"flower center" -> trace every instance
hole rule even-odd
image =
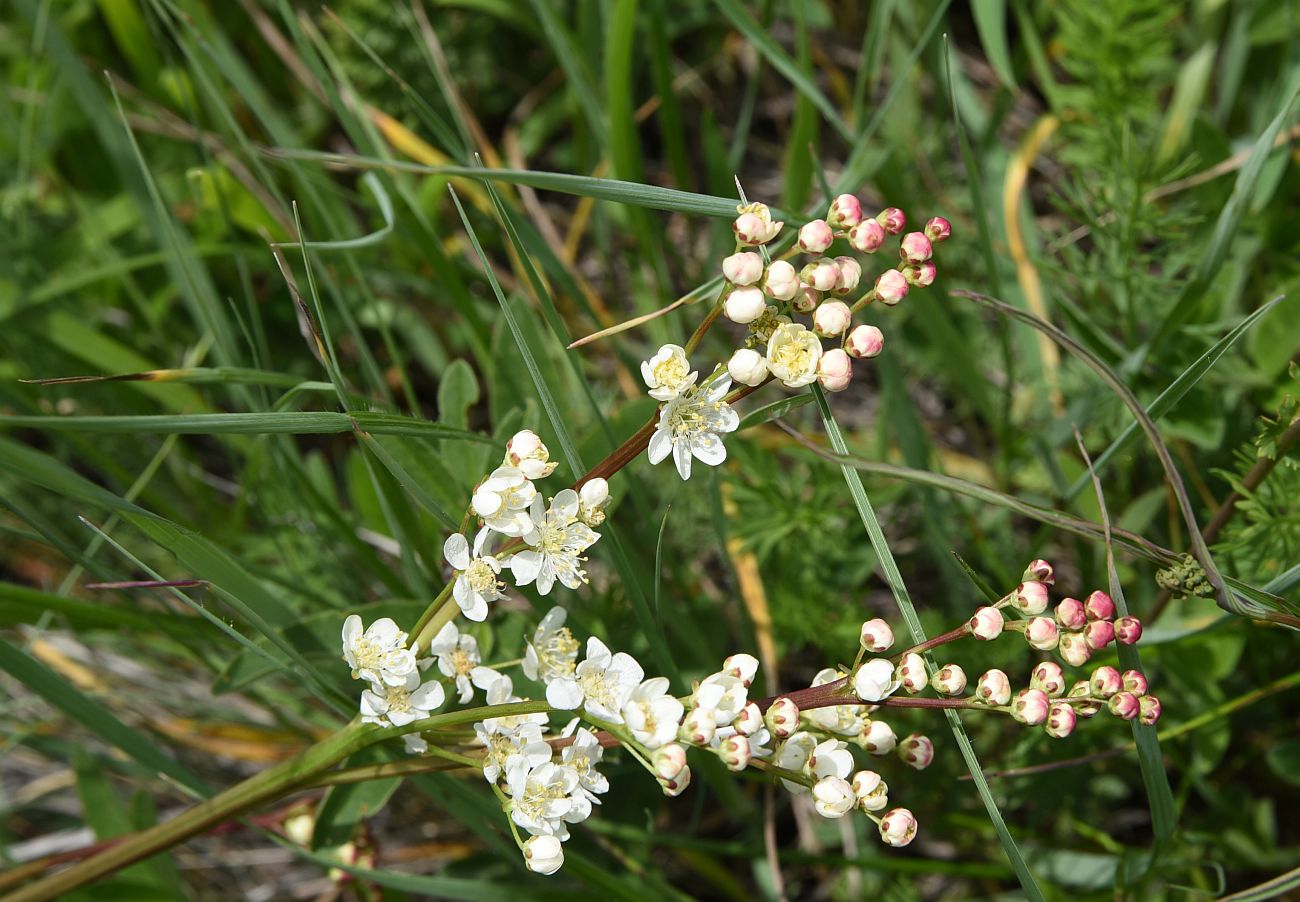
[[[388,706],[389,712],[404,713],[411,710],[410,693],[405,687],[387,687],[386,698]]]
[[[662,386],[669,388],[675,387],[683,381],[687,374],[687,365],[682,359],[675,357],[669,357],[656,365],[653,369],[653,373],[657,382]]]
[[[494,592],[500,585],[496,577],[496,573],[487,562],[479,558],[472,561],[464,572],[464,576],[471,590],[476,594],[486,594]]]
[[[559,783],[543,783],[537,780],[529,779],[526,783],[522,798],[514,800],[516,807],[520,809],[527,818],[536,821],[544,820],[548,802],[565,798],[565,794],[562,787]]]
[[[615,693],[615,687],[603,672],[592,672],[579,676],[578,681],[586,698],[606,707],[611,707],[616,700]]]
[[[777,347],[770,361],[771,365],[784,368],[788,371],[794,373],[806,371],[810,363],[811,355],[807,346],[800,342],[788,342]]]
[[[454,670],[459,675],[468,675],[472,670],[476,663],[465,650],[458,647],[452,653],[451,657]]]
[[[536,647],[539,663],[539,669],[543,677],[550,679],[567,676],[574,672],[576,665],[576,657],[580,644],[572,635],[568,627],[563,627],[546,636],[541,645]]]

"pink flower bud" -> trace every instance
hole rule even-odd
[[[723,663],[723,671],[728,674],[737,678],[748,688],[752,683],[760,663],[755,656],[747,653],[738,653],[728,656]]]
[[[671,780],[677,777],[686,766],[687,759],[685,749],[678,743],[669,743],[654,751],[652,761],[657,776],[662,780]]]
[[[839,278],[833,290],[836,295],[846,296],[854,292],[857,288],[861,278],[862,272],[861,266],[856,259],[846,256],[839,256],[834,259],[839,271]]]
[[[1073,684],[1066,697],[1070,699],[1089,698],[1092,693],[1089,680],[1079,680]],[[1073,706],[1078,717],[1085,718],[1091,718],[1101,709],[1101,702],[1088,702],[1074,702]]]
[[[1139,698],[1139,718],[1141,723],[1153,727],[1160,719],[1162,712],[1162,705],[1158,697],[1150,695],[1146,695]]]
[[[900,244],[900,255],[906,263],[917,264],[927,261],[932,257],[933,249],[930,241],[922,232],[911,232],[904,236]]]
[[[797,271],[790,262],[782,260],[772,262],[768,267],[764,281],[763,290],[765,294],[774,299],[788,301],[795,297],[801,286]]]
[[[918,827],[917,820],[910,810],[903,808],[896,808],[886,813],[879,823],[879,831],[883,842],[887,845],[894,847],[903,847],[911,843],[916,835]]]
[[[970,630],[977,639],[986,640],[996,639],[1002,632],[1004,627],[1004,617],[998,609],[990,606],[985,606],[978,609],[968,623]]]
[[[919,693],[927,687],[929,680],[928,674],[923,660],[919,654],[913,653],[904,655],[898,667],[897,673],[904,689],[913,694]]]
[[[722,264],[722,270],[725,278],[730,282],[738,286],[747,286],[757,282],[764,276],[764,266],[762,258],[757,252],[739,252],[725,258]]]
[[[810,313],[821,303],[822,293],[808,285],[800,283],[800,288],[792,300],[792,308],[799,313]]]
[[[1088,646],[1094,650],[1100,650],[1106,647],[1115,638],[1115,627],[1110,621],[1102,620],[1094,620],[1085,627],[1083,634]]]
[[[868,652],[879,653],[886,651],[894,644],[895,639],[891,628],[887,622],[879,617],[862,623],[860,634],[860,643]]]
[[[824,389],[831,392],[837,392],[845,390],[849,386],[852,376],[852,360],[846,352],[839,348],[834,348],[824,352],[818,363],[818,380]]]
[[[1031,674],[1031,687],[1044,691],[1049,697],[1056,698],[1061,696],[1065,690],[1065,678],[1062,668],[1054,662],[1047,661],[1037,664]]]
[[[937,692],[946,696],[958,696],[963,694],[967,685],[967,677],[962,668],[955,664],[947,664],[939,670],[933,679],[932,684]]]
[[[1025,581],[1020,584],[1013,594],[1013,602],[1022,613],[1031,616],[1042,614],[1046,609],[1048,601],[1048,594],[1047,587],[1044,583],[1036,581]]]
[[[932,741],[926,736],[918,733],[911,733],[899,743],[897,751],[900,758],[911,767],[917,770],[923,770],[930,765],[934,756],[934,749]]]
[[[681,725],[678,735],[683,741],[697,745],[707,745],[713,737],[716,731],[716,721],[710,713],[696,706],[687,714]]]
[[[839,268],[833,259],[822,259],[810,263],[804,266],[800,273],[801,280],[804,284],[821,292],[825,292],[834,289],[839,279]]]
[[[746,736],[738,734],[729,737],[722,742],[718,749],[718,754],[726,767],[733,771],[740,771],[747,767],[752,755],[750,741]]]
[[[852,194],[841,194],[832,201],[826,218],[829,225],[834,229],[851,229],[862,221],[862,207],[860,201]]]
[[[851,246],[861,253],[873,254],[882,246],[886,236],[885,230],[876,219],[867,219],[850,228],[848,239]]]
[[[902,270],[904,277],[909,285],[920,288],[926,288],[933,284],[937,276],[937,265],[932,261],[925,261],[920,263],[905,265]]]
[[[993,669],[984,673],[977,682],[976,693],[977,700],[993,706],[1004,706],[1010,701],[1011,693],[1009,680],[1006,674],[1001,670]]]
[[[897,745],[897,736],[889,725],[883,721],[877,720],[869,720],[857,738],[858,744],[868,753],[879,756],[888,755]]]
[[[1089,595],[1085,603],[1086,614],[1089,620],[1114,620],[1116,606],[1108,594],[1100,590],[1096,590]]]
[[[846,349],[850,356],[857,358],[871,358],[880,354],[883,349],[884,338],[881,330],[874,326],[868,325],[859,325],[850,332],[846,342]]]
[[[1083,603],[1073,598],[1065,598],[1055,607],[1055,618],[1060,626],[1068,630],[1075,631],[1083,629],[1087,623],[1085,608]]]
[[[1030,726],[1037,726],[1045,722],[1051,702],[1047,695],[1041,690],[1031,688],[1022,690],[1017,693],[1012,704],[1012,716],[1017,721]]]
[[[724,311],[728,318],[739,324],[747,324],[759,318],[766,311],[766,299],[761,289],[753,286],[748,286],[733,289],[728,295],[724,304]]]
[[[1130,692],[1120,692],[1110,697],[1107,705],[1110,713],[1125,720],[1133,720],[1140,712],[1140,700]]]
[[[1053,619],[1043,616],[1032,617],[1026,624],[1024,632],[1027,643],[1035,649],[1047,651],[1055,649],[1058,644],[1058,629]]]
[[[848,305],[841,301],[834,300],[823,302],[815,311],[813,317],[814,330],[819,336],[830,338],[842,335],[848,328],[852,321],[852,313]]]
[[[1122,675],[1122,683],[1124,691],[1128,691],[1137,696],[1142,697],[1146,695],[1148,690],[1148,682],[1144,674],[1139,671],[1133,669],[1125,671]]]
[[[876,218],[888,234],[898,234],[902,232],[906,225],[906,217],[901,209],[894,207],[889,207],[879,213]]]
[[[681,795],[690,784],[691,780],[691,772],[688,766],[682,769],[676,777],[669,779],[659,778],[659,782],[666,797],[676,797]]]
[[[1055,701],[1050,706],[1044,727],[1045,731],[1050,737],[1059,739],[1068,737],[1075,729],[1078,715],[1070,703],[1062,701]]]
[[[738,243],[747,246],[755,246],[765,244],[775,238],[783,226],[782,222],[771,222],[770,213],[766,207],[760,204],[753,204],[752,209],[741,213],[733,223],[733,229]]]
[[[781,697],[774,701],[765,714],[764,719],[767,726],[775,738],[780,739],[787,738],[798,729],[800,712],[797,704],[788,697]]]
[[[800,229],[798,239],[798,245],[801,251],[809,254],[820,255],[829,248],[835,238],[830,226],[826,221],[818,219],[809,222]]]
[[[1054,568],[1050,563],[1041,559],[1036,559],[1028,565],[1022,577],[1022,581],[1035,581],[1040,582],[1049,587],[1055,585]]]
[[[951,234],[951,224],[946,218],[936,216],[927,221],[924,228],[925,235],[934,243],[939,243],[948,239]]]
[[[875,284],[875,288],[878,299],[888,306],[897,305],[908,294],[908,282],[902,273],[896,270],[887,270],[880,275]]]
[[[888,787],[879,774],[869,770],[863,770],[854,774],[850,784],[852,788],[858,804],[864,811],[877,811],[885,807],[888,802]]]
[[[1122,690],[1122,678],[1117,669],[1108,665],[1104,665],[1095,669],[1090,677],[1090,683],[1091,695],[1108,699]]]
[[[751,736],[764,726],[764,718],[756,703],[750,701],[736,716],[731,724],[743,736]]]
[[[1088,645],[1082,633],[1078,632],[1068,632],[1060,635],[1058,642],[1058,652],[1067,663],[1073,666],[1081,666],[1087,663],[1092,655],[1092,650]]]
[[[1120,644],[1131,645],[1139,641],[1143,632],[1143,628],[1139,618],[1129,616],[1120,618],[1115,624],[1115,638]]]

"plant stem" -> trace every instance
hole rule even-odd
[[[908,654],[914,653],[919,654],[945,644],[971,635],[969,624],[963,623],[962,625],[948,632],[932,638],[905,650],[895,657],[899,659]]]
[[[454,615],[457,606],[449,602],[454,583],[454,577],[446,584],[426,609],[410,632],[415,637],[411,644],[411,648],[418,652],[421,647],[427,648],[431,639]],[[454,613],[450,616],[443,616],[447,609]]]

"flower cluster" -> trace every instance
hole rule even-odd
[[[690,478],[693,458],[714,467],[725,460],[727,451],[720,436],[735,430],[739,424],[739,417],[725,399],[733,380],[719,367],[704,382],[697,384],[698,372],[690,370],[685,349],[676,345],[665,345],[650,359],[642,363],[642,375],[652,397],[662,402],[656,430],[648,443],[648,455],[652,464],[657,464],[671,455],[682,480]]]

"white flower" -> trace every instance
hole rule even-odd
[[[817,739],[812,733],[801,731],[792,735],[778,747],[773,762],[776,767],[790,771],[803,771],[817,744]],[[795,794],[806,794],[809,788],[804,785],[783,779],[783,783],[788,790]]]
[[[888,803],[888,787],[879,774],[869,770],[863,770],[854,774],[851,783],[858,805],[866,811],[877,811],[883,809]]]
[[[513,730],[500,730],[489,728],[484,721],[474,725],[476,743],[484,747],[485,753],[482,765],[485,779],[490,783],[495,783],[504,772],[508,762],[521,756],[531,763],[542,763],[551,759],[551,746],[544,741],[541,725],[534,723],[523,724]]]
[[[404,748],[408,754],[417,755],[425,754],[428,750],[428,743],[417,733],[413,733],[403,735]]]
[[[728,373],[735,382],[749,386],[756,386],[760,384],[767,378],[768,370],[765,357],[757,351],[749,348],[740,348],[733,353],[727,364]]]
[[[622,652],[614,654],[597,637],[590,637],[587,643],[585,660],[576,667],[573,676],[554,680],[547,688],[547,700],[553,707],[569,710],[583,706],[586,712],[596,718],[614,723],[623,723],[622,709],[644,676],[643,667],[631,656]]]
[[[563,864],[564,858],[562,842],[554,836],[545,835],[530,836],[524,843],[522,849],[526,865],[530,871],[544,875],[554,874]]]
[[[352,678],[402,687],[410,675],[418,672],[415,653],[406,646],[407,636],[391,618],[380,618],[363,631],[361,618],[354,614],[346,617],[342,631],[342,643],[343,657],[352,669]]]
[[[489,602],[504,598],[504,585],[496,578],[501,570],[501,564],[495,556],[482,554],[484,544],[491,531],[485,528],[479,531],[474,540],[472,551],[466,538],[458,533],[451,535],[444,544],[444,557],[457,572],[453,587],[453,596],[462,612],[469,620],[480,622],[486,619]]]
[[[858,738],[859,745],[869,753],[880,756],[887,755],[895,749],[898,741],[896,734],[888,724],[880,720],[871,720]]]
[[[522,698],[513,694],[513,684],[511,678],[486,667],[476,667],[470,676],[475,686],[485,691],[485,703],[489,706],[503,705],[524,701]],[[548,716],[544,713],[506,715],[485,719],[482,723],[489,732],[507,733],[517,731],[527,724],[537,725],[545,732]]]
[[[773,222],[768,206],[760,203],[737,206],[737,210],[739,215],[733,223],[733,230],[739,243],[748,246],[753,246],[765,244],[774,238],[783,226],[783,222]]]
[[[739,424],[739,417],[731,406],[723,399],[732,385],[728,375],[716,374],[701,386],[666,403],[660,410],[657,430],[649,441],[648,454],[651,464],[658,464],[671,453],[681,479],[689,479],[693,457],[710,466],[717,466],[726,459],[726,449],[720,436],[735,430]]]
[[[695,693],[695,706],[700,710],[710,715],[717,726],[722,727],[731,724],[748,702],[746,681],[728,672],[718,672],[708,676],[699,685]]]
[[[472,672],[477,668],[481,660],[476,639],[471,635],[460,633],[454,623],[447,623],[432,640],[428,650],[430,654],[436,657],[438,669],[443,675],[454,679],[459,695],[458,701],[462,704],[467,703],[473,696]]]
[[[527,644],[522,669],[529,679],[539,680],[548,686],[557,679],[571,677],[574,672],[580,644],[564,624],[567,613],[564,608],[554,607],[543,617],[531,640]]]
[[[591,804],[586,795],[575,795],[579,782],[578,772],[572,767],[552,762],[536,763],[521,755],[511,757],[506,767],[507,793],[511,800],[511,817],[515,824],[534,835],[551,835],[563,841],[568,838],[567,824],[580,822],[590,815]]]
[[[661,676],[644,681],[638,685],[622,708],[622,715],[634,738],[648,749],[656,749],[675,740],[684,712],[684,706],[680,701],[668,693],[669,681]]]
[[[810,755],[806,765],[811,774],[819,779],[829,776],[847,778],[853,769],[854,760],[845,742],[835,739],[828,739],[817,744]]]
[[[829,776],[819,779],[812,789],[815,809],[819,815],[828,818],[837,818],[842,817],[854,808],[857,800],[852,787],[847,780],[836,776]]]
[[[855,736],[861,731],[863,724],[863,705],[837,705],[810,709],[803,712],[810,722],[826,731],[848,736]],[[834,668],[827,668],[818,672],[811,682],[811,686],[821,686],[835,681],[841,678],[842,674]]]
[[[673,344],[664,344],[655,355],[641,364],[643,379],[650,390],[649,396],[660,401],[668,401],[695,384],[698,374],[691,370],[683,348]]]
[[[789,387],[800,387],[810,384],[817,379],[817,368],[822,352],[821,342],[815,334],[799,323],[785,323],[778,326],[772,333],[767,346],[767,357],[769,369],[774,376]]]
[[[901,684],[895,673],[895,666],[890,660],[877,658],[867,662],[860,667],[854,678],[854,691],[865,702],[877,702],[893,694]]]
[[[579,728],[572,743],[563,749],[561,756],[562,763],[574,769],[578,776],[578,787],[574,794],[584,794],[592,803],[600,804],[596,796],[609,790],[609,780],[594,767],[602,759],[603,749],[595,734],[584,728]]]
[[[421,683],[419,671],[410,673],[403,685],[397,686],[375,683],[362,693],[360,708],[362,722],[382,725],[403,726],[428,715],[442,704],[446,695],[440,682]]]
[[[609,500],[609,487],[606,479],[599,477],[595,477],[582,484],[579,490],[579,504],[578,519],[588,526],[594,528],[604,522],[605,517],[604,508]]]
[[[505,459],[502,465],[517,467],[529,480],[536,480],[548,476],[555,470],[557,463],[549,460],[549,450],[536,433],[531,430],[522,430],[514,435],[507,443]]]
[[[472,511],[483,520],[488,527],[504,535],[515,537],[521,536],[533,527],[527,512],[537,493],[532,483],[518,467],[502,467],[496,469],[476,488],[471,503]]]
[[[599,539],[599,535],[578,519],[580,503],[576,492],[567,488],[554,497],[549,508],[543,512],[541,497],[534,498],[531,514],[534,526],[523,538],[529,549],[515,553],[508,563],[519,587],[535,582],[539,594],[547,595],[557,579],[568,588],[576,589],[586,581],[586,575],[580,564],[586,559],[580,555]]]

